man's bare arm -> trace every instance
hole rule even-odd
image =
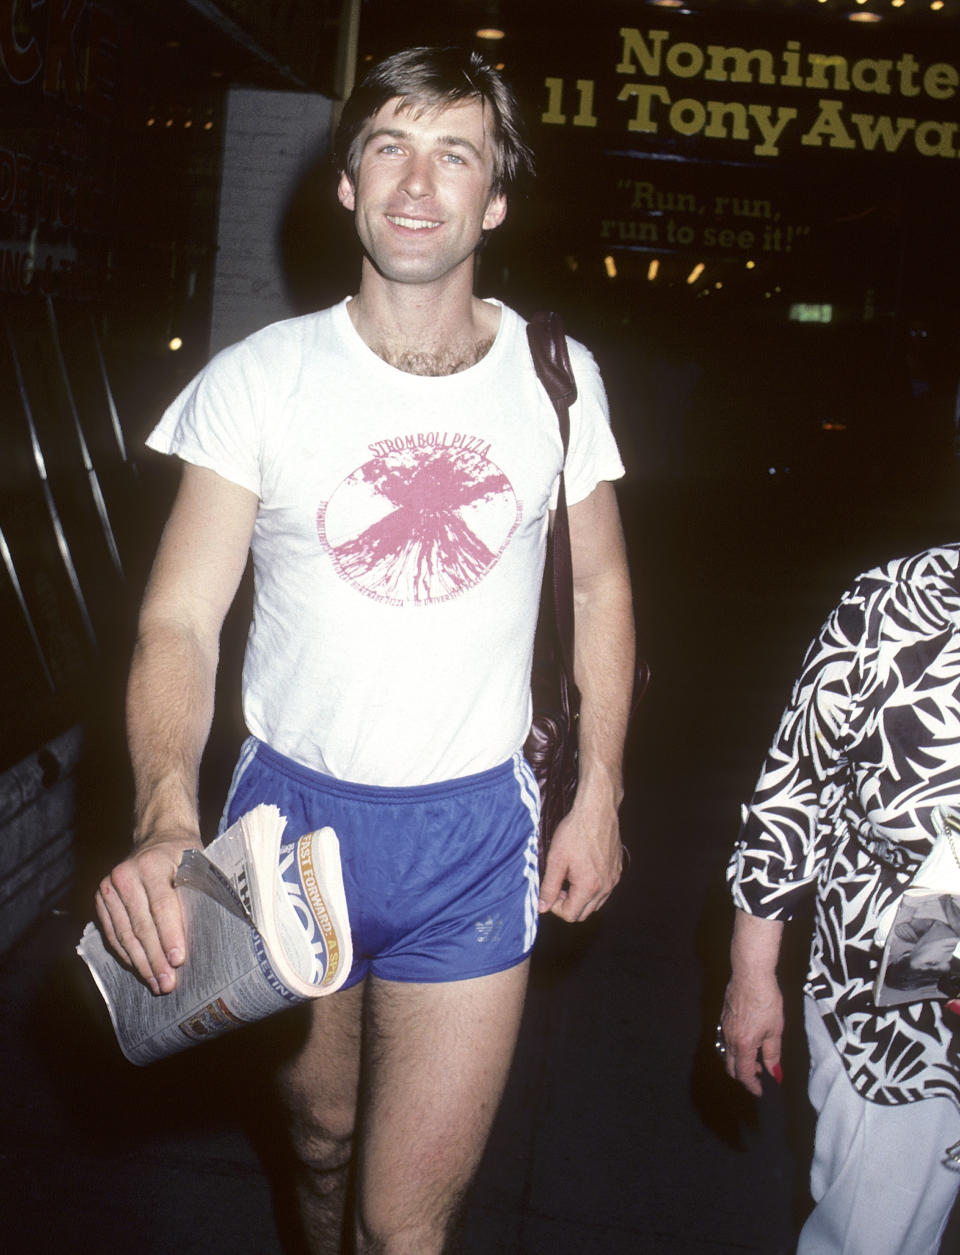
[[[257,508],[257,496],[206,469],[187,465],[153,568],[142,607],[127,694],[127,731],[136,792],[133,853],[102,880],[97,896],[97,912],[108,943],[155,992],[168,992],[176,984],[174,970],[186,958],[182,919],[173,878],[183,850],[201,845],[197,809],[198,769],[211,724],[221,628],[243,572]]]
[[[619,878],[623,867],[618,812],[623,793],[622,770],[623,749],[632,694],[635,643],[630,577],[613,484],[603,482],[585,499],[569,509],[574,592],[575,676],[581,694],[579,783],[573,809],[555,832],[541,889],[540,911],[552,911],[568,921],[581,920],[603,905]]]

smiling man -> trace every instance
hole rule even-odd
[[[421,48],[398,54],[374,68],[347,103],[337,136],[340,202],[353,215],[364,258],[358,292],[331,309],[271,326],[220,354],[171,406],[148,443],[185,461],[182,484],[148,585],[129,685],[127,726],[138,795],[134,852],[101,883],[97,909],[106,938],[159,997],[173,988],[187,953],[173,875],[184,849],[199,845],[196,774],[210,726],[219,635],[250,549],[257,587],[242,684],[249,737],[233,776],[225,823],[262,801],[280,806],[291,838],[329,823],[339,835],[356,962],[344,989],[305,1008],[302,1047],[276,1062],[275,1087],[294,1155],[304,1246],[314,1252],[338,1252],[349,1229],[358,1252],[428,1255],[450,1249],[463,1197],[484,1145],[513,1053],[539,910],[580,921],[604,904],[620,875],[621,758],[632,676],[633,628],[627,567],[612,482],[622,473],[596,365],[582,345],[569,343],[578,386],[566,472],[575,589],[576,671],[582,694],[580,783],[574,808],[556,833],[542,885],[537,872],[538,789],[521,752],[531,722],[530,665],[547,533],[563,455],[554,411],[537,381],[519,315],[474,293],[474,256],[484,234],[502,225],[511,190],[532,168],[513,96],[495,71],[465,51]],[[357,1204],[344,1223],[344,1188],[352,1170]]]

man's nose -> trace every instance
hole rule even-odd
[[[414,199],[419,199],[432,194],[434,190],[433,170],[432,163],[424,156],[412,155],[405,164],[401,185],[401,189]]]

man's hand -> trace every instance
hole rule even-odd
[[[201,847],[196,834],[179,831],[165,834],[141,846],[101,881],[96,897],[96,910],[105,939],[121,961],[133,970],[155,994],[170,993],[176,985],[175,969],[185,961],[186,943],[178,894],[172,883],[184,850]]]
[[[571,811],[557,827],[550,845],[539,898],[539,913],[551,912],[568,922],[580,922],[603,905],[622,875],[623,851],[616,811],[612,807],[600,811],[575,804]]]
[[[764,1068],[778,1083],[782,1080],[781,1047],[784,1024],[783,999],[776,977],[769,976],[762,979],[739,980],[735,977],[729,982],[725,992],[721,1024],[726,1051],[724,1061],[728,1075],[741,1082],[752,1094],[759,1096],[762,1092],[761,1077]]]

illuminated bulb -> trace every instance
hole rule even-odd
[[[745,264],[746,268],[750,271],[756,267],[756,263],[753,259],[748,259]]]
[[[647,273],[647,277],[648,281],[653,281],[657,276],[659,269],[659,261],[657,258],[653,258],[649,263]]]
[[[173,352],[179,351],[182,348],[183,344],[182,338],[178,336],[173,336],[168,343],[168,349]]]
[[[702,274],[705,268],[704,263],[697,263],[687,277],[686,282],[691,285],[695,283]]]
[[[495,41],[503,39],[506,33],[500,29],[491,27],[489,28],[482,28],[476,31],[476,37],[480,39]]]
[[[609,255],[604,258],[604,265],[607,276],[612,279],[616,277],[617,271],[616,264],[613,256]]]
[[[939,11],[943,9],[944,5],[944,0],[932,0],[930,7],[932,11]]]

